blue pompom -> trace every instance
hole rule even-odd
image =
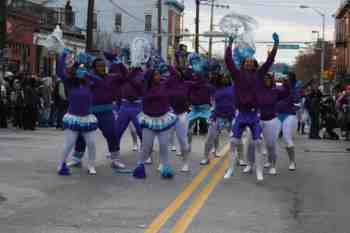
[[[163,165],[163,167],[161,171],[161,176],[166,179],[170,179],[173,178],[174,174],[174,172],[173,168],[169,165]]]
[[[146,178],[146,174],[144,164],[142,164],[138,165],[134,170],[133,173],[133,177],[137,179],[144,179]]]

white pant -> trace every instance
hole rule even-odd
[[[71,129],[66,129],[64,132],[64,148],[62,153],[62,157],[61,164],[65,162],[70,154],[74,147],[79,134],[79,132],[70,130]],[[96,131],[92,131],[88,132],[82,133],[83,138],[84,137],[88,150],[88,156],[89,164],[92,166],[96,159],[96,144],[95,146]]]
[[[132,138],[133,144],[136,145],[138,144],[138,140],[137,140],[138,138],[136,130],[134,125],[130,123],[128,127]]]
[[[297,117],[294,115],[290,115],[283,121],[282,126],[283,139],[288,149],[289,148],[294,147],[294,145],[293,138],[297,130]]]
[[[171,130],[171,136],[170,143],[173,147],[174,145],[174,134],[176,133],[177,138],[179,143],[181,152],[183,155],[188,153],[189,151],[188,132],[189,125],[188,114],[186,113],[182,113],[184,114],[176,115],[178,116],[178,120],[176,124]]]
[[[262,131],[263,129],[263,135],[267,151],[268,151],[269,157],[270,162],[274,162],[276,161],[277,153],[276,149],[277,141],[281,127],[282,124],[278,118],[274,118],[274,119],[267,121],[261,121]]]
[[[170,130],[169,130],[158,132],[145,128],[142,131],[142,141],[141,146],[140,159],[139,163],[144,163],[151,155],[153,148],[154,141],[155,137],[158,137],[159,147],[160,159],[160,163],[164,165],[168,163],[168,150],[170,134]]]

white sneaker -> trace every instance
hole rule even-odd
[[[159,164],[158,169],[157,169],[159,172],[163,170],[163,164]]]
[[[152,159],[150,156],[145,162],[145,164],[149,165],[153,163]]]
[[[176,156],[181,157],[182,157],[182,155],[181,151],[177,151],[176,154]]]
[[[133,151],[138,151],[139,149],[139,147],[136,143],[133,147]]]
[[[207,165],[210,163],[210,160],[206,158],[200,161],[200,165],[204,165],[202,166]]]
[[[124,164],[118,159],[116,159],[112,161],[112,167],[116,169],[124,169],[126,168],[125,164]]]
[[[277,173],[276,168],[274,167],[270,167],[269,172],[270,175],[276,175]]]
[[[177,152],[176,146],[172,146],[171,151],[175,152],[176,150]]]
[[[232,177],[234,174],[234,169],[235,168],[231,167],[229,168],[228,168],[224,176],[224,179],[228,179]]]
[[[243,173],[252,173],[252,166],[250,165],[248,165],[244,168]]]
[[[263,171],[259,169],[256,169],[257,182],[258,181],[263,181]]]
[[[69,167],[81,167],[82,166],[82,162],[77,160],[73,160],[75,159],[71,160],[65,164]]]
[[[97,174],[96,170],[94,166],[88,166],[88,174],[91,175],[96,175]]]
[[[296,169],[296,163],[295,162],[291,162],[289,166],[289,170],[291,171],[295,171]]]
[[[187,163],[185,163],[182,168],[181,171],[182,172],[189,172],[190,171],[189,164]]]
[[[264,167],[265,168],[270,168],[271,167],[271,163],[269,162],[265,162]]]
[[[243,160],[241,158],[238,162],[238,165],[241,166],[247,166],[247,163]]]

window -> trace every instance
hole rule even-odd
[[[145,31],[147,32],[151,32],[152,30],[152,15],[145,15]]]
[[[122,14],[118,13],[115,15],[115,32],[121,32],[122,30]]]

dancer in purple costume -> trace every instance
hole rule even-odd
[[[66,163],[66,161],[70,153],[73,148],[78,137],[79,134],[86,140],[89,154],[88,170],[89,174],[94,175],[96,174],[95,166],[96,152],[95,140],[97,125],[98,123],[96,117],[91,113],[92,99],[92,93],[91,89],[94,84],[99,81],[95,76],[91,75],[87,76],[87,71],[82,68],[78,68],[78,64],[74,64],[71,68],[66,68],[66,59],[70,52],[65,50],[58,61],[57,70],[57,76],[61,78],[65,85],[68,95],[69,104],[68,111],[63,119],[64,131],[64,148],[62,154],[62,158],[58,170],[58,175],[70,175],[70,170]]]
[[[234,87],[229,78],[222,75],[218,75],[215,80],[216,84],[216,89],[213,95],[214,103],[214,108],[211,116],[209,121],[210,123],[207,139],[205,145],[204,154],[204,158],[200,164],[205,165],[209,164],[210,160],[210,153],[215,145],[215,141],[223,129],[231,130],[232,126],[232,122],[235,116],[236,111],[235,106],[235,92]]]
[[[140,179],[146,178],[145,166],[144,165],[152,153],[153,144],[155,137],[157,137],[160,145],[160,170],[162,178],[172,178],[174,174],[173,170],[168,161],[168,149],[170,133],[170,129],[177,123],[177,116],[171,112],[169,97],[168,93],[171,88],[168,81],[161,81],[161,74],[157,71],[150,71],[145,79],[146,83],[146,93],[143,99],[143,103],[142,112],[139,114],[138,119],[142,128],[143,141],[142,142],[139,162],[133,173],[133,177]]]
[[[145,74],[140,67],[131,68],[127,76],[123,80],[120,84],[121,94],[121,102],[120,107],[118,113],[118,117],[116,121],[117,127],[116,127],[118,154],[120,150],[120,145],[121,139],[125,131],[130,123],[134,124],[135,130],[141,142],[142,140],[142,130],[137,118],[138,114],[142,111],[142,100],[145,92],[144,87],[144,78]]]
[[[192,84],[189,89],[190,97],[191,110],[188,115],[189,119],[189,127],[190,131],[189,133],[189,137],[190,149],[191,145],[194,123],[198,120],[203,119],[207,122],[209,120],[211,113],[211,97],[213,94],[215,89],[213,85],[212,86],[207,77],[207,72],[209,67],[207,66],[206,62],[201,59],[198,54],[191,54],[188,59],[191,66],[191,74],[188,69],[186,72],[186,75],[191,75]]]
[[[257,84],[259,79],[262,79],[266,75],[273,63],[277,52],[279,41],[279,36],[275,32],[273,35],[274,43],[274,47],[263,66],[259,69],[257,61],[251,58],[245,59],[242,63],[240,71],[235,64],[232,57],[232,46],[234,38],[230,36],[230,42],[225,54],[225,61],[228,69],[235,80],[237,109],[240,111],[236,118],[233,128],[233,145],[239,144],[243,131],[246,127],[249,127],[252,133],[252,137],[257,151],[256,158],[256,173],[258,181],[263,181],[263,156],[262,152],[263,148],[261,137],[262,130],[258,114],[258,103],[257,96],[260,91]],[[234,173],[234,163],[235,159],[231,159],[231,165],[225,174],[225,178],[230,178]]]
[[[96,59],[92,65],[92,74],[100,78],[92,88],[92,93],[93,105],[91,110],[98,120],[98,127],[101,131],[107,142],[111,160],[112,160],[112,167],[122,169],[126,166],[120,161],[119,157],[118,136],[116,132],[117,124],[115,120],[115,116],[113,112],[115,108],[116,93],[118,93],[120,82],[126,74],[126,69],[123,64],[119,63],[110,65],[109,74],[105,74],[106,66],[104,60],[100,59]],[[76,145],[76,151],[73,156],[72,161],[68,164],[71,166],[81,166],[81,162],[86,146],[83,137],[79,136]]]
[[[286,145],[286,149],[289,159],[289,171],[296,171],[295,152],[295,146],[293,140],[293,138],[297,130],[297,119],[296,114],[299,109],[298,105],[300,102],[300,81],[296,80],[296,74],[291,72],[287,75],[291,85],[291,89],[290,93],[287,98],[285,98],[278,103],[277,106],[278,117],[282,125],[282,137]]]
[[[260,91],[257,93],[258,101],[258,107],[260,111],[260,123],[262,127],[262,131],[268,154],[268,164],[264,167],[269,167],[269,175],[276,175],[277,173],[276,169],[277,151],[276,152],[277,141],[281,128],[281,123],[277,116],[277,103],[288,96],[290,92],[290,84],[288,80],[285,80],[282,87],[276,87],[275,84],[273,75],[268,74],[262,79],[258,80],[258,87]],[[244,170],[244,173],[248,173],[252,171],[252,167],[255,160],[254,151],[253,149],[249,155],[249,163]]]
[[[190,94],[189,90],[192,83],[184,80],[184,75],[181,69],[177,68],[176,70],[171,69],[173,75],[169,80],[169,84],[172,88],[169,91],[170,107],[171,105],[172,111],[178,116],[178,120],[175,126],[172,130],[175,132],[180,146],[180,150],[181,154],[180,155],[183,160],[183,166],[181,170],[183,172],[190,172],[189,157],[189,151],[188,132],[189,124],[188,115],[190,100]]]

